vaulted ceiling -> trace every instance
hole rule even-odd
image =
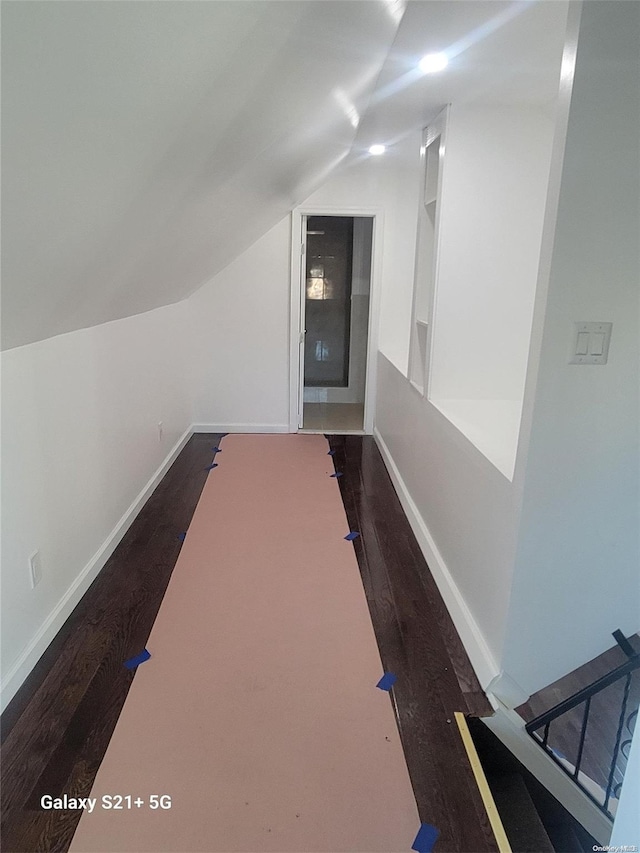
[[[537,105],[553,112],[556,103],[569,4],[558,0],[503,2],[480,0],[410,0],[359,127],[352,154],[361,155],[374,141],[391,145],[412,130],[420,129],[448,103],[492,106]],[[422,75],[417,66],[422,56],[432,52],[444,52],[450,60],[445,72],[432,75]]]
[[[379,138],[391,143],[452,98],[474,97],[507,102],[522,99],[544,104],[555,96],[566,4],[464,0],[410,2],[406,13],[402,0],[214,0],[191,2],[70,0],[22,2],[2,2],[3,76],[3,343],[6,349],[179,301],[201,286],[317,187],[346,158]],[[419,80],[413,68],[421,53],[450,46],[460,51],[457,71],[436,83]]]

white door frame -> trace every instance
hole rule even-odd
[[[364,433],[373,434],[377,372],[378,334],[380,304],[382,257],[383,214],[381,208],[359,207],[320,207],[303,205],[293,209],[291,217],[291,264],[290,345],[290,399],[289,432],[297,432],[299,428],[300,389],[303,382],[303,330],[301,325],[304,264],[307,237],[301,232],[306,217],[315,216],[373,217],[372,242],[372,255],[366,369],[364,416]]]

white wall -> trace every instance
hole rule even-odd
[[[383,240],[379,337],[379,348],[406,376],[408,363],[416,232],[420,166],[419,159],[420,135],[416,133],[388,148],[384,156],[374,157],[367,156],[355,159],[306,199],[302,206],[306,209],[334,207],[339,208],[367,207],[381,209],[383,216]]]
[[[527,393],[535,396],[526,464],[524,468],[523,508],[505,652],[505,667],[527,692],[536,690],[612,646],[611,632],[619,627],[628,634],[640,629],[639,474],[639,264],[640,202],[639,169],[640,114],[637,84],[640,77],[640,4],[591,1],[583,6],[559,204],[538,370]],[[568,365],[574,321],[603,320],[614,322],[608,365]]]
[[[6,351],[2,356],[2,662],[4,706],[58,630],[103,562],[91,562],[135,499],[190,424],[188,392],[184,382],[184,305],[177,305]],[[31,590],[27,560],[34,549],[41,550],[43,581]],[[157,424],[164,424],[164,437],[160,442]]]
[[[523,397],[553,134],[553,121],[544,110],[532,106],[482,107],[454,103],[450,108],[441,196],[438,274],[429,396],[436,399],[474,399],[519,400]]]
[[[229,429],[269,429],[288,430],[289,385],[290,223],[289,217],[284,219],[186,301],[188,321],[194,423]],[[344,209],[358,207],[382,210],[383,219],[382,299],[386,306],[380,347],[406,371],[408,356],[407,332],[410,324],[413,266],[416,226],[419,143],[413,140],[390,150],[389,159],[367,157],[345,167],[302,204],[305,209],[321,208]]]
[[[511,484],[462,433],[425,398],[414,389],[398,369],[381,355],[379,361],[376,426],[423,526],[438,553],[426,557],[484,687],[496,674],[503,649],[514,551],[517,508],[513,501]]]
[[[289,375],[290,220],[287,216],[187,301],[191,388],[193,401],[193,423],[220,426],[222,430],[270,429],[277,428],[288,432]]]
[[[519,410],[513,418],[510,409],[491,410],[480,423],[476,411],[466,419],[447,417],[435,403],[437,397],[516,400],[523,394],[554,125],[543,110],[533,107],[485,107],[453,104],[450,109],[441,193],[439,271],[436,298],[435,342],[428,400],[405,380],[412,282],[402,278],[400,288],[385,290],[380,327],[387,331],[386,344],[380,364],[376,426],[418,519],[435,551],[429,562],[473,661],[486,683],[498,674],[504,647],[518,519],[518,503],[510,481],[517,442]],[[415,182],[415,202],[417,207],[419,175],[417,171],[407,177]],[[400,358],[400,336],[405,347]]]
[[[639,203],[638,26],[639,4],[595,2],[584,4],[566,146],[555,149],[563,156],[556,229],[556,204],[550,196],[547,212],[551,261],[540,277],[536,334],[525,397],[526,422],[513,483],[500,476],[452,424],[411,388],[383,357],[380,368],[377,425],[405,499],[413,503],[418,523],[437,552],[432,562],[448,587],[464,601],[457,614],[459,631],[465,636],[465,622],[478,630],[503,675],[497,691],[521,699],[612,646],[611,631],[620,626],[628,634],[640,628],[639,477],[639,394],[638,263]],[[568,365],[573,322],[582,320],[612,320],[613,335],[607,367]],[[454,124],[446,155],[455,146]],[[527,337],[524,321],[519,329],[523,345]],[[556,130],[562,143],[562,121]],[[455,365],[456,352],[447,355]]]

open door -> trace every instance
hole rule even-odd
[[[301,236],[298,417],[298,428],[318,432],[362,432],[364,427],[364,415],[370,303],[373,217],[309,215],[301,216],[302,232]]]

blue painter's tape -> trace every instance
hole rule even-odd
[[[336,451],[334,450],[330,450],[327,455],[331,455],[331,456],[335,455]]]
[[[440,834],[437,828],[428,824],[422,824],[415,839],[411,849],[417,851],[420,853],[431,853],[434,844]]]
[[[151,655],[145,648],[140,654],[124,662],[124,666],[128,669],[135,669],[139,665],[150,659]]]
[[[182,533],[178,534],[178,539],[181,541],[185,541],[186,537],[186,532],[180,532]]]
[[[348,534],[348,535],[343,538],[348,541],[352,541],[359,537],[361,533],[354,531]]]
[[[393,685],[397,680],[397,676],[392,673],[385,673],[376,686],[382,690],[389,691]]]
[[[341,472],[336,472],[332,474],[329,476],[336,478],[343,476],[343,473]]]
[[[206,467],[205,470],[211,470],[218,467],[218,464],[216,463],[212,463],[212,464]]]

